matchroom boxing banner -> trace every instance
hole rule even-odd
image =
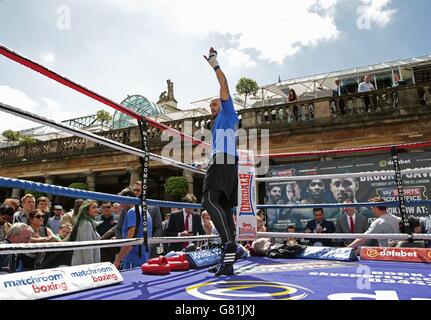
[[[397,200],[397,188],[395,183],[394,176],[387,177],[379,176],[359,178],[329,179],[324,180],[318,179],[313,179],[313,175],[322,175],[346,173],[393,170],[392,156],[388,152],[389,155],[351,158],[275,166],[271,167],[267,176],[277,177],[282,176],[311,176],[309,181],[267,182],[266,187],[265,204],[307,204],[340,203],[350,199],[354,202],[367,202],[370,198],[378,196],[388,201]],[[289,225],[293,225],[299,230],[303,230],[308,220],[313,219],[312,209],[302,209],[266,209],[268,231],[285,231]],[[430,173],[403,175],[404,194],[407,200],[428,200],[431,196],[430,190],[431,182]],[[431,167],[431,153],[427,152],[420,153],[409,153],[399,154],[401,162],[401,170],[427,168]],[[407,207],[407,214],[417,217],[427,217],[431,219],[429,206]],[[337,218],[343,214],[342,209],[324,209],[325,217],[329,220],[335,222]],[[358,212],[372,219],[371,208],[359,207]],[[389,212],[399,216],[399,208],[388,208]]]
[[[92,264],[68,267],[22,272],[0,275],[0,300],[32,300],[53,297],[70,293],[82,291],[123,282],[123,277],[112,263],[97,263]]]

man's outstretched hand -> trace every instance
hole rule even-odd
[[[208,57],[204,55],[204,57],[214,70],[216,70],[220,67],[219,66],[217,59],[217,52],[212,46],[209,51],[209,55]]]
[[[214,70],[220,85],[220,97],[222,101],[226,101],[228,100],[230,96],[229,91],[227,80],[224,74],[221,70],[218,63],[217,58],[217,52],[212,46],[209,51],[209,53],[208,57],[204,55],[204,57]]]

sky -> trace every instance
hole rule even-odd
[[[431,54],[431,41],[426,37],[430,28],[431,0],[220,0],[216,1],[196,0],[0,0],[0,43],[5,46],[119,103],[129,95],[140,94],[156,103],[161,92],[167,90],[166,80],[171,78],[179,108],[189,110],[191,102],[218,95],[218,83],[210,67],[203,57],[211,46],[217,49],[220,66],[226,75],[232,92],[241,76],[253,78],[262,86],[293,78],[395,60]],[[0,56],[0,101],[57,121],[94,114],[101,109],[114,113],[112,109]],[[0,133],[7,129],[18,130],[38,126],[34,123],[0,112]]]

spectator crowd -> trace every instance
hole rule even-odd
[[[32,194],[26,194],[21,199],[7,198],[0,207],[0,240],[2,244],[100,240],[113,239],[142,238],[144,233],[142,220],[143,216],[140,207],[137,213],[135,205],[105,202],[99,203],[93,200],[76,199],[73,208],[67,213],[61,205],[54,205],[51,212],[50,200],[46,197],[35,198]],[[101,248],[56,252],[0,255],[0,273],[21,271],[103,262],[110,262],[120,269],[137,268],[149,259],[170,251],[196,250],[196,243],[186,241],[182,243],[142,246],[124,246],[120,248]],[[368,234],[384,233],[391,234],[400,233],[401,219],[387,212],[382,199],[375,198],[368,200],[376,204],[371,208],[375,220],[370,223],[368,218],[360,213],[357,209],[349,206],[343,209],[344,214],[338,218],[335,224],[325,218],[325,210],[321,208],[313,208],[313,219],[308,220],[305,233],[345,233]],[[165,214],[163,222],[160,208],[149,206],[146,213],[148,237],[172,236],[177,237],[187,237],[199,235],[218,235],[210,216],[206,211],[199,212],[193,209],[182,209],[172,208],[170,212]],[[388,240],[380,240],[376,241],[363,239],[352,240],[334,239],[298,239],[293,236],[282,240],[285,244],[296,245],[330,246],[358,248],[363,245],[387,246],[400,246],[431,247],[430,243],[425,241],[399,242]],[[431,218],[419,218],[409,217],[410,233],[431,233]],[[141,182],[137,181],[134,185],[121,191],[119,195],[126,197],[139,197],[142,190]],[[266,212],[259,210],[256,217],[257,232],[267,232],[268,217]],[[182,200],[186,203],[197,203],[197,198],[192,194],[188,194]],[[290,233],[296,233],[296,226],[292,225],[285,230]],[[343,203],[348,204],[355,202],[347,198]],[[271,239],[273,243],[278,239]]]
[[[135,205],[106,202],[100,203],[90,199],[76,199],[73,208],[67,212],[62,205],[56,204],[52,206],[49,198],[43,196],[36,199],[33,194],[27,193],[21,199],[13,197],[6,199],[0,207],[0,242],[4,244],[102,240],[115,239],[140,238],[144,237],[143,216],[140,207],[137,213]],[[179,251],[192,248],[196,244],[191,242],[165,244],[167,245],[131,246],[126,246],[119,248],[99,248],[57,252],[0,255],[0,273],[10,272],[25,271],[63,266],[78,265],[102,262],[110,262],[120,269],[126,269],[139,267],[149,259],[170,251]],[[183,209],[171,208],[170,212],[164,214],[164,220],[159,207],[148,206],[146,214],[147,222],[147,237],[175,236],[186,237],[198,235],[218,235],[209,215],[205,210],[201,213],[193,209]],[[117,194],[126,197],[139,197],[142,191],[142,184],[140,180]],[[197,203],[197,198],[193,195],[188,193],[182,200],[187,203]]]

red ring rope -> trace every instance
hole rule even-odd
[[[271,159],[276,158],[288,158],[306,156],[316,156],[330,154],[360,153],[363,153],[373,151],[390,151],[392,146],[387,145],[385,146],[372,146],[356,148],[335,149],[331,150],[327,150],[304,152],[297,152],[274,154],[262,154],[257,156],[261,158],[266,157]],[[398,150],[407,149],[416,149],[420,148],[431,147],[431,141],[423,142],[403,144],[395,145]]]

